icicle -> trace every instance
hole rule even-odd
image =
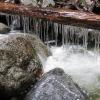
[[[51,30],[50,28],[51,32],[51,40],[53,41],[54,40],[55,42],[54,35],[54,23],[52,22],[50,22],[50,26]]]
[[[10,24],[11,28],[12,31],[17,28],[20,28],[21,24],[20,26],[20,16],[16,16],[18,15],[14,16],[15,15],[12,16],[11,17],[11,26]]]
[[[29,24],[28,28],[29,32],[33,33],[31,32],[33,32],[32,27],[33,29],[33,25],[32,21],[33,23],[33,18],[30,18],[29,16],[28,20]]]
[[[100,42],[100,34],[98,34],[97,41],[98,41],[97,45],[97,49],[99,53],[100,46],[99,48]]]
[[[28,17],[27,19],[28,21],[29,26],[28,27],[28,31],[32,33],[33,31],[33,18]]]
[[[34,33],[35,34],[36,34],[35,29],[35,19],[33,17],[32,24],[32,30]]]
[[[82,36],[78,30],[77,32],[77,28],[75,28],[76,40],[75,38],[76,45],[79,45],[79,40],[81,37]],[[79,31],[79,26],[78,29]]]
[[[10,26],[10,20],[9,15],[6,15],[7,25]]]
[[[49,38],[48,34],[49,28],[49,22],[47,20],[46,25],[46,39],[47,45],[49,48]]]
[[[70,31],[71,35],[72,45],[76,44],[75,43],[74,38],[74,33],[75,35],[74,31],[75,27],[74,26],[70,27],[71,31],[70,29],[71,33]]]
[[[22,16],[22,21],[23,19],[22,23],[23,21],[23,29],[24,33],[29,32],[29,18],[28,17]]]
[[[62,37],[62,45],[64,48],[64,27],[65,26],[61,25],[63,27],[61,29],[62,33],[61,31]]]
[[[62,24],[59,24],[59,33],[63,34],[62,33]]]
[[[66,46],[68,42],[68,35],[67,37],[68,33],[68,25],[64,25],[64,34],[65,42]]]
[[[95,41],[95,46],[94,50],[97,51],[98,54],[100,51],[100,31],[94,30],[93,33],[94,33]]]
[[[42,28],[41,23],[41,19],[39,19],[38,24],[38,34],[41,39],[42,30],[41,32],[41,26]]]
[[[44,39],[43,39],[46,43],[46,31],[45,33],[46,29],[46,22],[44,20],[43,25],[44,29],[43,30],[44,32],[43,33]]]
[[[43,41],[43,31],[42,24],[42,20],[40,20],[40,37]]]
[[[86,50],[87,50],[88,40],[87,42],[88,38],[88,29],[86,29],[82,28],[83,40],[83,45]]]
[[[55,43],[57,47],[58,37],[58,23],[54,23],[54,27],[55,39]]]
[[[99,51],[100,47],[99,49],[100,42],[99,44],[100,40],[99,42],[100,36],[98,33],[94,32],[94,36],[95,44],[94,50],[95,54],[95,58],[97,59],[97,55],[99,54]]]
[[[35,32],[38,37],[39,37],[39,33],[38,35],[39,31],[38,33],[39,29],[39,25],[38,20],[39,19],[35,20]]]
[[[39,37],[43,40],[42,35],[42,23],[41,25],[42,21],[41,19],[35,19],[34,17],[33,21],[33,25],[32,23],[33,28],[33,32]]]

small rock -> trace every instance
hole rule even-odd
[[[43,0],[42,7],[47,7],[51,5],[52,6],[56,5],[54,4],[56,3],[52,0]]]
[[[10,30],[10,28],[6,25],[2,23],[0,23],[0,34],[5,34],[9,32]]]
[[[55,4],[53,0],[21,0],[22,4],[26,5],[30,5],[38,7],[46,7],[50,5],[54,6]]]
[[[25,5],[29,5],[36,6],[37,8],[38,5],[37,0],[21,0],[21,3]]]

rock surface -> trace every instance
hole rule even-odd
[[[36,85],[27,95],[25,99],[26,100],[87,100],[87,95],[84,93],[82,91],[78,86],[78,85],[75,84],[70,77],[71,76],[66,75],[62,69],[56,68],[45,74],[44,75],[42,78]]]
[[[46,7],[50,5],[54,6],[55,4],[53,0],[21,0],[22,4],[26,5],[30,5],[38,7]]]
[[[19,36],[22,37],[28,40],[31,42],[32,46],[36,51],[41,60],[43,60],[43,59],[46,60],[46,58],[51,55],[50,49],[49,48],[48,49],[46,45],[44,45],[44,43],[41,41],[40,38],[35,35],[34,35],[34,33],[29,35],[29,36],[27,32],[25,35],[24,33],[20,33],[16,31],[14,34],[11,33],[11,36],[15,36],[16,33],[16,36]],[[24,34],[24,35],[23,34]]]
[[[29,40],[31,36],[30,35],[20,34],[10,34],[5,37],[1,39],[0,40],[0,100],[2,100],[1,99],[3,95],[8,98],[8,97],[12,96],[14,97],[22,95],[26,93],[32,84],[33,85],[37,80],[37,78],[39,78],[42,74],[43,73],[42,66],[41,62],[37,54],[37,52],[35,48],[36,46],[34,42],[38,41],[36,40],[32,42],[32,40]],[[34,39],[33,37],[32,39]]]
[[[55,4],[56,3],[52,0],[43,0],[42,7],[54,6]]]
[[[10,30],[10,28],[6,25],[2,23],[0,23],[0,34],[4,34],[9,32]]]

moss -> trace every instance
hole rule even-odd
[[[32,50],[33,56],[36,55],[36,50],[33,48]]]
[[[91,92],[90,90],[89,96],[89,100],[100,100],[100,88],[94,88]],[[100,82],[100,75],[97,76],[97,81]],[[88,88],[89,88],[89,87],[88,86]]]
[[[90,93],[89,100],[100,100],[100,89],[96,89],[95,91]]]

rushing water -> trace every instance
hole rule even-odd
[[[87,50],[80,46],[78,46],[72,45],[74,46],[68,45],[70,46],[66,45],[63,47],[64,46],[58,47],[51,47],[52,55],[53,56],[48,57],[47,61],[46,61],[44,69],[45,71],[46,72],[54,68],[59,67],[63,69],[66,73],[67,74],[71,75],[71,76],[76,83],[83,88],[84,88],[93,94],[90,95],[95,96],[95,95],[98,96],[94,99],[91,100],[100,100],[100,95],[99,97],[100,89],[100,55],[95,53],[96,52]]]

